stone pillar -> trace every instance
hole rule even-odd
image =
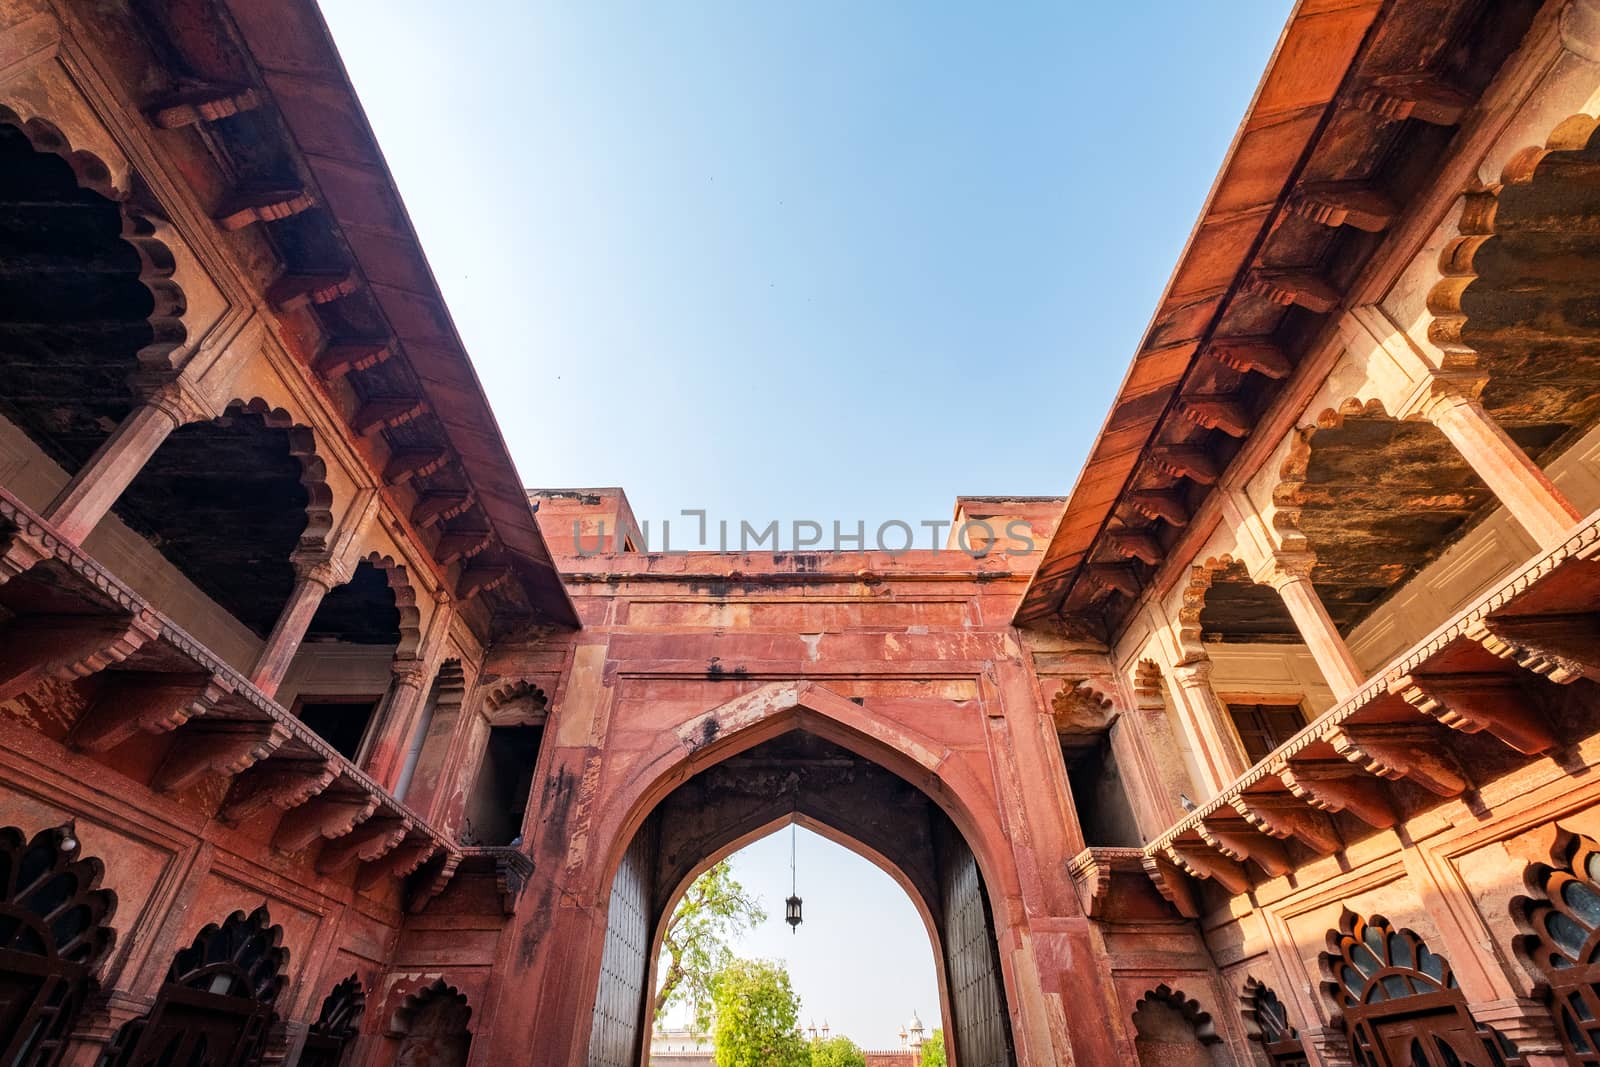
[[[295,585],[262,649],[250,674],[250,681],[269,698],[275,695],[322,600],[331,589],[348,581],[349,576],[342,573],[326,560],[311,563],[297,562]]]
[[[1273,557],[1264,575],[1253,576],[1256,581],[1270,585],[1278,591],[1302,638],[1338,701],[1343,701],[1359,690],[1366,678],[1321,602],[1309,577],[1316,557],[1308,553],[1279,553]]]
[[[146,395],[49,505],[43,514],[69,542],[82,543],[173,430],[204,416],[176,383],[170,383]]]
[[[391,668],[391,681],[385,701],[379,712],[376,725],[369,735],[368,749],[362,760],[363,767],[384,789],[392,792],[418,714],[426,697],[431,671],[426,661],[420,658],[395,659]]]
[[[1198,802],[1217,794],[1247,769],[1248,765],[1231,724],[1231,716],[1211,685],[1212,661],[1203,653],[1196,653],[1171,669],[1185,725],[1189,730],[1196,757],[1206,781],[1198,784],[1207,790],[1209,796],[1190,798]]]
[[[1482,384],[1472,386],[1445,388],[1426,398],[1417,412],[1440,429],[1465,460],[1540,547],[1547,550],[1559,545],[1582,516],[1542,471],[1483,408],[1476,395]]]

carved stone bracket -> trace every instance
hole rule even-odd
[[[156,774],[153,784],[160,792],[171,793],[186,789],[210,774],[238,775],[280,748],[290,736],[290,727],[277,721],[232,720],[207,718],[192,723],[178,734]]]
[[[11,699],[45,679],[86,677],[128,657],[160,632],[157,623],[140,613],[131,617],[77,616],[35,616],[9,626],[0,637],[0,700]]]
[[[286,811],[302,805],[325,790],[338,777],[337,763],[320,759],[270,759],[254,766],[236,778],[218,814],[220,820],[231,825],[239,825],[271,809]]]
[[[190,675],[135,672],[109,673],[94,703],[81,715],[68,737],[68,743],[79,750],[91,752],[107,751],[141,733],[158,734],[174,730],[194,717],[206,714],[233,689],[231,681],[219,675]]]
[[[377,860],[363,864],[357,879],[357,886],[362,889],[367,889],[391,877],[403,878],[413,873],[436,854],[440,846],[430,839],[402,841],[394,850]]]
[[[1238,401],[1231,397],[1223,395],[1186,396],[1180,403],[1180,413],[1189,421],[1202,428],[1219,430],[1234,438],[1242,438],[1248,435],[1253,425],[1254,420]]]
[[[1348,724],[1331,729],[1325,738],[1337,752],[1352,763],[1382,778],[1393,779],[1404,778],[1441,797],[1454,797],[1466,790],[1468,784],[1453,758],[1439,743],[1438,739],[1429,728],[1409,725],[1366,725]]]
[[[1487,731],[1515,750],[1530,755],[1540,754],[1557,746],[1557,740],[1544,718],[1510,677],[1503,675],[1467,675],[1429,676],[1413,674],[1399,677],[1390,683],[1390,690],[1423,713],[1454,729],[1467,733]]]
[[[1600,682],[1600,620],[1591,615],[1561,615],[1563,616],[1486,618],[1476,621],[1467,634],[1493,654],[1559,684],[1569,684],[1581,677]]]
[[[1307,760],[1283,764],[1273,770],[1293,795],[1317,810],[1329,812],[1347,812],[1376,829],[1390,828],[1397,822],[1398,816],[1381,783],[1367,777],[1345,760]]]
[[[1187,508],[1177,493],[1169,491],[1140,491],[1127,494],[1126,501],[1132,508],[1147,519],[1164,521],[1171,526],[1179,528],[1186,526],[1189,520]]]
[[[1232,806],[1244,819],[1262,833],[1281,839],[1293,838],[1318,854],[1325,855],[1338,851],[1342,846],[1338,833],[1327,815],[1308,806],[1307,802],[1290,792],[1242,794],[1233,799]]]
[[[386,817],[367,820],[348,833],[331,840],[323,848],[315,865],[320,874],[334,874],[356,862],[373,862],[381,859],[394,851],[415,826],[411,819]]]
[[[1481,1024],[1490,1026],[1513,1043],[1521,1054],[1549,1055],[1560,1056],[1564,1049],[1557,1033],[1555,1021],[1548,1008],[1541,1002],[1531,998],[1516,997],[1496,1001],[1471,1003],[1469,1009],[1473,1018]]]
[[[454,877],[463,857],[460,851],[450,851],[435,859],[432,869],[425,869],[419,877],[421,879],[408,904],[408,913],[419,914],[424,910],[430,901],[442,893]]]
[[[306,848],[319,838],[332,839],[348,834],[373,814],[378,805],[378,797],[366,794],[344,794],[332,796],[325,793],[286,813],[272,840],[273,847],[285,853],[296,853]]]
[[[534,866],[531,858],[519,850],[510,848],[498,850],[495,860],[497,887],[501,896],[503,913],[509,916],[514,913],[517,900],[533,874]]]
[[[1252,883],[1244,867],[1237,862],[1204,845],[1174,843],[1167,846],[1166,853],[1169,859],[1180,868],[1196,878],[1210,878],[1233,894],[1238,895],[1248,892]]]
[[[1164,856],[1145,854],[1141,861],[1143,868],[1160,895],[1170,903],[1182,917],[1193,919],[1199,917],[1200,910],[1195,898],[1192,885],[1183,871]]]
[[[1202,840],[1223,855],[1240,863],[1253,860],[1268,876],[1276,877],[1288,872],[1293,866],[1282,844],[1278,839],[1265,835],[1248,822],[1230,810],[1223,809],[1202,819],[1196,828]]]

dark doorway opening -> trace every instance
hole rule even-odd
[[[491,726],[473,792],[467,807],[468,843],[480,845],[508,845],[520,836],[543,734],[543,725]]]
[[[362,741],[380,702],[376,697],[303,697],[296,701],[295,712],[298,718],[344,757],[354,762]]]

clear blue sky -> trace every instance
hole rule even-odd
[[[947,519],[956,494],[1067,494],[1187,235],[1289,10],[1288,0],[1118,3],[700,2],[321,0],[527,486],[624,486],[641,520],[704,506],[714,520],[910,521]],[[871,950],[821,920],[789,944],[796,973],[824,975],[847,948],[859,990],[822,978],[800,982],[808,1014],[826,1015],[865,1043],[884,1044],[910,1009],[937,1014],[900,961],[931,958],[905,896],[884,876],[863,881],[853,907],[886,933]],[[759,848],[741,862],[770,876]]]

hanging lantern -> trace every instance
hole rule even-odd
[[[792,933],[796,932],[797,928],[802,922],[802,900],[797,893],[796,840],[796,824],[791,823],[791,895],[786,899],[785,918],[786,923],[790,925]]]

